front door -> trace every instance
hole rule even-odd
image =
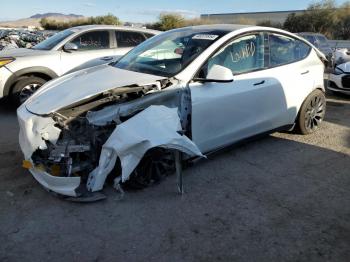
[[[111,47],[110,35],[110,31],[106,30],[96,30],[83,33],[72,40],[70,42],[78,46],[78,50],[69,52],[62,50],[61,53],[61,75],[89,61],[97,58],[110,57],[114,56],[114,51]]]
[[[213,65],[220,65],[231,69],[234,75],[234,81],[230,83],[190,83],[190,87],[192,99],[192,139],[204,153],[230,144],[247,137],[273,129],[280,125],[282,116],[287,110],[285,95],[282,87],[280,81],[271,75],[267,66],[266,56],[267,48],[265,48],[266,43],[265,34],[260,34],[247,35],[232,41],[211,57],[200,71],[199,74],[206,74]]]

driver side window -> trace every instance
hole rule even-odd
[[[208,60],[207,65],[207,73],[215,65],[223,66],[230,69],[233,74],[239,74],[257,70],[265,68],[265,57],[264,34],[262,33],[260,34],[256,34],[244,36],[234,40],[227,45],[221,49],[212,57]]]

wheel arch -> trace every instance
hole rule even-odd
[[[304,99],[300,104],[298,108],[298,112],[294,121],[294,123],[298,120],[300,113],[300,109],[301,111],[302,106],[306,100],[311,94],[317,90],[322,91],[325,95],[326,91],[324,86],[318,86],[314,88]]]
[[[55,72],[50,69],[46,67],[28,67],[30,68],[25,68],[18,71],[13,74],[7,81],[4,88],[4,96],[6,96],[10,95],[15,84],[21,79],[25,77],[34,76],[42,78],[48,81],[58,77],[58,76]]]
[[[306,97],[301,104],[301,106],[299,107],[297,115],[295,119],[294,124],[296,126],[298,126],[298,123],[300,115],[301,112],[304,104],[311,95],[317,91],[321,91],[325,97],[325,91],[324,87],[320,86],[317,86],[319,87],[314,88]],[[325,102],[326,104],[326,99]]]

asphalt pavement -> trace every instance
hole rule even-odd
[[[18,126],[14,109],[7,103],[1,102],[0,108],[0,261],[209,261],[350,261],[350,96],[329,96],[328,109],[322,129],[314,135],[304,136],[287,133],[276,133],[256,141],[226,150],[184,170],[185,195],[180,196],[176,190],[176,176],[170,176],[160,184],[141,191],[127,191],[123,199],[110,187],[106,187],[107,200],[89,204],[80,204],[64,201],[47,193],[21,165],[22,157],[18,144]]]

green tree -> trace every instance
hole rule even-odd
[[[146,25],[147,29],[148,28],[165,31],[181,27],[185,26],[185,21],[184,17],[178,14],[161,14],[158,21],[155,23]]]
[[[283,25],[283,28],[291,32],[312,32],[311,25],[307,22],[308,18],[306,15],[296,15],[295,13],[291,13],[290,16],[289,14]]]
[[[84,25],[92,25],[96,24],[111,25],[118,25],[122,24],[118,17],[115,16],[111,14],[107,14],[109,15],[93,17],[78,19],[67,22],[62,22],[45,18],[41,19],[40,23],[43,28],[47,30],[63,30],[72,27]]]
[[[337,20],[337,14],[338,10],[334,0],[323,0],[319,2],[311,4],[303,14],[297,15],[293,13],[288,16],[283,26],[287,30],[293,32],[315,32],[322,33],[330,37],[333,35],[333,31]]]
[[[334,28],[334,37],[337,39],[342,39],[346,40],[350,39],[350,2],[346,2],[338,9],[337,13],[337,17]]]
[[[256,24],[259,26],[264,26],[268,27],[281,28],[279,29],[283,28],[283,24],[282,24],[278,22],[274,22],[270,20],[264,20],[266,21],[262,21]]]
[[[113,25],[120,25],[122,24],[118,17],[117,17],[112,14],[110,14],[103,16],[91,17],[89,22],[91,23],[89,24],[96,24]]]

